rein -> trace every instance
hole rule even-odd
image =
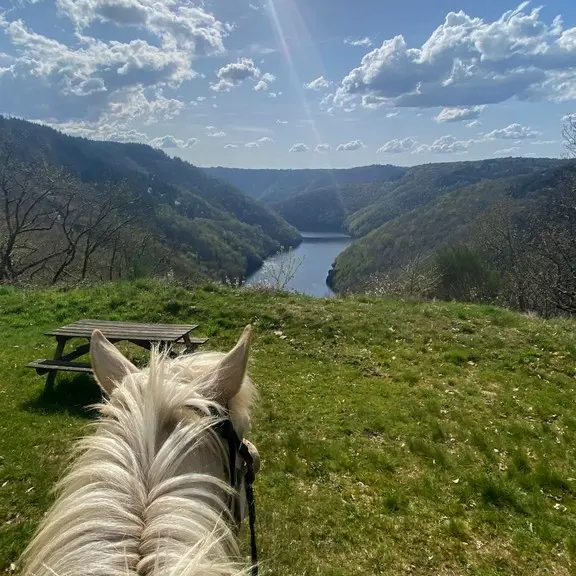
[[[236,471],[236,455],[238,454],[244,462],[246,467],[245,480],[245,488],[246,496],[249,512],[249,519],[251,546],[251,559],[252,565],[251,572],[252,576],[258,576],[258,560],[255,523],[256,521],[256,510],[254,490],[253,485],[255,480],[254,463],[253,458],[246,443],[240,439],[235,430],[230,419],[226,419],[216,424],[215,429],[218,434],[228,442],[229,454],[230,484],[235,490],[237,484]]]

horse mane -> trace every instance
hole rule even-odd
[[[226,576],[247,574],[249,569],[241,559],[227,501],[234,492],[227,482],[207,472],[216,459],[228,473],[227,447],[210,427],[219,419],[213,413],[224,414],[224,408],[213,398],[217,375],[214,368],[225,354],[215,352],[198,353],[170,360],[153,349],[149,367],[125,377],[108,400],[98,405],[101,415],[94,425],[95,432],[79,441],[74,451],[74,460],[56,487],[58,497],[40,525],[35,537],[26,549],[22,574],[29,576],[156,576]],[[241,438],[249,426],[249,410],[256,391],[246,376],[242,387],[228,407],[230,417]],[[193,471],[176,474],[184,462],[194,462]]]

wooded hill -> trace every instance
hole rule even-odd
[[[390,166],[370,166],[348,170],[239,170],[216,168],[206,171],[232,182],[248,194],[260,199],[301,230],[347,232],[357,239],[338,258],[330,277],[331,286],[339,292],[365,290],[376,273],[398,270],[417,258],[423,258],[442,246],[466,241],[472,233],[479,217],[498,201],[509,200],[519,211],[546,198],[567,161],[542,158],[505,158],[470,162],[437,163],[405,168]]]
[[[261,203],[244,195],[232,185],[214,178],[190,164],[146,145],[95,141],[66,135],[42,125],[0,116],[0,281],[49,282],[70,279],[134,277],[168,273],[183,277],[241,278],[258,267],[265,258],[284,246],[298,245],[300,238],[298,231]]]

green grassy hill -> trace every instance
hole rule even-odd
[[[341,576],[382,574],[443,575],[570,575],[576,567],[576,340],[573,320],[544,321],[490,307],[442,303],[416,303],[360,297],[325,299],[228,289],[214,284],[191,289],[174,285],[140,281],[133,284],[112,284],[80,289],[29,291],[0,287],[0,571],[8,573],[50,502],[49,492],[64,467],[73,440],[83,433],[90,417],[82,406],[95,398],[96,388],[88,378],[60,379],[53,401],[39,399],[44,380],[24,365],[29,361],[53,353],[53,341],[42,333],[64,323],[86,317],[153,322],[193,322],[201,324],[197,334],[211,337],[207,348],[227,349],[249,321],[256,326],[251,371],[262,397],[254,418],[253,436],[264,462],[257,484],[258,532],[264,575],[328,574]]]

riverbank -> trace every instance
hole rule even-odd
[[[260,283],[276,285],[280,283],[287,290],[318,297],[331,297],[335,294],[327,284],[328,274],[337,256],[351,244],[353,238],[341,233],[330,233],[301,231],[302,241],[289,255],[283,254],[277,254],[266,260],[258,270],[247,278],[246,285],[255,285]]]

